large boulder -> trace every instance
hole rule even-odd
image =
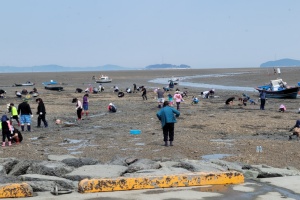
[[[26,175],[21,175],[21,179],[24,181],[33,181],[34,183],[37,182],[48,181],[46,182],[52,182],[59,186],[61,187],[59,188],[70,189],[74,189],[75,185],[74,185],[73,181],[71,181],[67,179],[59,177],[53,176],[44,175],[36,174],[24,174]],[[53,184],[51,183],[50,186],[52,187]]]
[[[27,172],[27,174],[38,174],[45,175],[62,177],[64,175],[73,171],[73,167],[68,166],[65,164],[60,162],[52,161],[43,161],[41,162],[32,164],[28,169]]]
[[[28,160],[23,160],[17,163],[17,164],[13,166],[12,170],[8,173],[10,175],[17,176],[21,175],[26,174],[27,171],[29,167],[33,164],[37,162],[38,161]]]
[[[75,156],[69,155],[48,155],[48,160],[51,161],[61,161],[68,158],[77,158]]]
[[[180,167],[188,170],[194,172],[213,172],[228,171],[228,168],[226,167],[221,166],[210,162],[211,161],[199,160],[183,160],[175,167]]]
[[[12,158],[10,159],[9,159],[3,163],[4,170],[6,174],[9,174],[11,170],[12,170],[14,166],[20,162],[18,159]]]
[[[136,171],[151,169],[159,169],[161,167],[159,163],[151,160],[149,159],[140,159],[129,166],[126,172],[129,173],[138,172]]]
[[[87,166],[83,166],[76,169],[70,173],[66,174],[64,177],[71,180],[75,181],[79,181],[86,178],[112,178],[119,177],[124,174],[127,169],[127,167],[119,165],[85,165]]]
[[[65,159],[64,159],[60,162],[67,164],[65,165],[71,166],[76,168],[86,165],[95,165],[99,163],[99,161],[95,159],[89,158],[67,158]]]

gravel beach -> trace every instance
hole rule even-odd
[[[223,159],[229,161],[247,164],[264,164],[276,167],[293,167],[297,168],[300,164],[300,146],[297,140],[288,141],[289,131],[299,117],[298,110],[300,106],[300,99],[267,99],[266,110],[259,110],[259,104],[243,106],[236,100],[231,108],[224,105],[225,100],[231,96],[240,97],[244,91],[215,89],[217,98],[203,99],[199,97],[200,103],[196,105],[191,105],[192,96],[198,96],[200,92],[211,88],[190,87],[179,85],[174,87],[184,91],[188,91],[188,96],[181,104],[181,114],[175,126],[175,138],[173,147],[164,147],[161,125],[155,114],[158,110],[156,96],[153,92],[154,88],[166,86],[148,81],[157,78],[165,78],[217,74],[233,74],[225,76],[216,76],[198,77],[186,80],[190,82],[212,84],[227,86],[255,87],[267,83],[278,76],[273,74],[273,69],[249,68],[242,69],[197,69],[175,70],[146,70],[99,72],[70,72],[48,73],[1,73],[0,80],[1,89],[7,90],[6,98],[0,100],[0,110],[3,115],[6,111],[6,104],[11,103],[17,105],[23,101],[15,96],[15,91],[20,91],[25,87],[11,87],[15,83],[20,83],[28,81],[35,82],[40,97],[44,101],[47,111],[48,128],[35,128],[37,119],[36,111],[37,105],[34,98],[29,102],[33,112],[32,132],[23,132],[24,141],[20,144],[9,147],[0,148],[0,157],[4,158],[13,157],[21,159],[47,160],[48,154],[61,155],[70,154],[80,157],[88,157],[97,159],[104,163],[109,161],[116,157],[134,156],[138,158],[197,159],[210,155],[217,157],[227,155]],[[86,89],[90,83],[95,86],[100,85],[93,82],[92,76],[98,76],[102,73],[109,76],[113,79],[112,83],[103,84],[105,91],[97,94],[89,94],[89,116],[84,116],[80,122],[75,121],[76,117],[75,105],[71,103],[73,97],[78,97],[81,101],[84,93],[75,93],[76,88]],[[119,98],[112,88],[115,85],[125,92],[126,87],[133,89],[133,83],[147,88],[148,101],[143,101],[141,93],[125,94],[124,98]],[[280,77],[292,87],[300,81],[299,76],[300,68],[283,68]],[[45,90],[41,82],[55,80],[61,83],[64,88],[62,92]],[[110,102],[114,103],[118,109],[116,113],[108,113],[107,107]],[[254,91],[246,93],[253,99],[258,101],[258,93]],[[281,103],[286,105],[287,111],[283,113],[277,112]],[[133,129],[141,129],[141,134],[132,136],[129,132]],[[256,146],[262,146],[264,152],[256,153]],[[55,119],[60,119],[65,124],[59,125],[55,124]],[[27,87],[28,92],[34,87]],[[168,92],[173,95],[174,91]]]

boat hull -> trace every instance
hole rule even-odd
[[[50,90],[58,91],[62,91],[63,89],[63,87],[59,86],[45,86],[45,89]]]
[[[113,81],[111,80],[97,80],[94,82],[99,83],[109,83]]]
[[[32,83],[16,83],[13,85],[17,87],[24,86],[33,86],[36,84]]]
[[[266,97],[269,98],[284,98],[282,99],[288,98],[293,99],[297,98],[298,93],[299,91],[299,87],[294,87],[292,88],[288,88],[283,90],[277,91],[271,91],[265,90],[266,94]],[[262,88],[257,88],[255,89],[259,91],[259,92],[262,91]]]

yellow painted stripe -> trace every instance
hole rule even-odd
[[[122,177],[111,179],[85,179],[80,181],[78,187],[78,191],[81,193],[108,192],[106,191],[119,191],[130,190],[147,189],[162,188],[179,187],[200,186],[207,185],[230,184],[238,184],[244,182],[244,178],[243,174],[239,172],[232,171],[230,172],[223,172],[203,173],[199,172],[197,173],[193,173],[174,175],[156,176],[138,177]]]
[[[32,188],[29,184],[25,183],[15,183],[13,184],[3,185],[1,186],[0,184],[0,198],[8,198],[25,197],[31,197],[33,196],[33,192]]]

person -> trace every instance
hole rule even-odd
[[[114,104],[110,103],[109,102],[108,111],[111,112],[116,112],[117,110],[116,106]]]
[[[199,99],[197,97],[193,96],[192,99],[192,104],[198,104],[199,103]]]
[[[118,86],[113,86],[114,92],[119,92],[119,90]]]
[[[20,125],[20,121],[19,120],[17,108],[14,106],[14,103],[10,103],[10,105],[8,109],[8,110],[11,114],[11,120],[14,119],[17,121],[19,127]]]
[[[281,104],[279,108],[279,112],[285,112],[286,110],[286,106],[283,104]]]
[[[20,131],[17,129],[13,127],[13,131],[10,136],[11,138],[11,142],[14,143],[19,144],[21,141],[22,143],[23,137]]]
[[[6,145],[6,137],[8,141],[8,145],[11,146],[11,142],[10,133],[12,132],[12,128],[9,120],[7,116],[8,115],[3,115],[1,118],[2,134],[2,147],[5,147]]]
[[[119,93],[118,91],[118,97],[120,98],[125,96],[124,92],[120,91]]]
[[[231,105],[229,106],[233,105],[233,100],[234,102],[235,97],[232,97],[228,98],[225,102],[226,105]]]
[[[83,111],[83,115],[85,113],[87,117],[88,115],[88,110],[89,98],[88,100],[89,95],[87,94],[86,93],[83,97],[83,105],[82,103]]]
[[[93,94],[97,94],[99,92],[98,88],[94,87],[93,90]]]
[[[22,98],[22,94],[20,92],[16,91],[15,92],[15,93],[18,98]]]
[[[27,89],[25,87],[21,92],[22,95],[27,95],[28,93]]]
[[[157,115],[157,117],[161,122],[162,127],[163,131],[163,134],[164,146],[168,147],[168,141],[170,141],[170,146],[173,146],[174,136],[174,123],[176,123],[176,119],[175,116],[178,117],[180,116],[180,112],[172,107],[169,106],[169,102],[167,101],[166,100],[163,104],[163,108],[158,111],[156,115]]]
[[[76,88],[75,93],[81,93],[83,90],[80,88]]]
[[[77,98],[73,98],[72,103],[76,103],[76,109],[75,107],[77,115],[77,120],[81,120],[82,112],[83,107],[82,109],[82,104]]]
[[[176,91],[174,95],[174,98],[177,106],[177,110],[180,110],[180,104],[182,100],[183,102],[183,99],[180,93],[178,92],[180,91]]]
[[[29,103],[28,105],[29,97],[25,97],[23,100],[23,102],[18,105],[18,113],[20,116],[21,130],[24,131],[25,125],[26,123],[27,125],[27,131],[30,132],[31,130],[31,121],[32,113]]]
[[[289,136],[289,139],[292,139],[293,136],[296,136],[299,141],[300,131],[300,120],[296,120],[296,122],[294,126],[288,131],[293,132],[292,135]]]
[[[1,89],[0,90],[0,98],[5,98],[6,91],[5,91]]]
[[[169,84],[169,88],[170,90],[174,88],[174,84],[173,80],[170,80]]]
[[[253,99],[249,99],[250,105],[256,105],[256,103]]]
[[[126,88],[126,92],[128,93],[132,93],[130,88]]]
[[[105,91],[104,90],[104,86],[103,88],[102,84],[99,84],[98,89],[99,87],[98,91],[101,92]]]
[[[147,91],[145,87],[143,87],[141,93],[142,91],[142,96],[143,100],[147,100]]]
[[[158,108],[161,108],[163,104],[165,99],[164,100],[164,95],[165,91],[160,89],[161,88],[157,88],[157,93],[156,91],[157,95],[158,103]]]
[[[260,106],[260,110],[265,110],[266,95],[266,92],[264,88],[263,90],[261,90],[259,95],[260,97],[260,104],[261,102]]]
[[[173,97],[170,93],[166,96],[168,96],[169,105],[172,106],[173,106]]]
[[[93,87],[90,83],[88,89],[89,87],[89,93],[92,93],[93,91]]]
[[[200,93],[202,96],[202,98],[208,98],[209,94],[209,91],[205,91]]]
[[[213,97],[215,93],[215,89],[214,88],[209,91],[209,96],[212,97]]]
[[[134,86],[133,91],[133,93],[137,93],[137,87],[135,83],[132,85]]]
[[[36,101],[38,103],[37,112],[36,114],[38,115],[37,122],[37,127],[40,128],[41,126],[41,121],[43,121],[45,129],[46,128],[48,127],[48,122],[46,120],[46,110],[43,100],[41,98],[37,98]]]

